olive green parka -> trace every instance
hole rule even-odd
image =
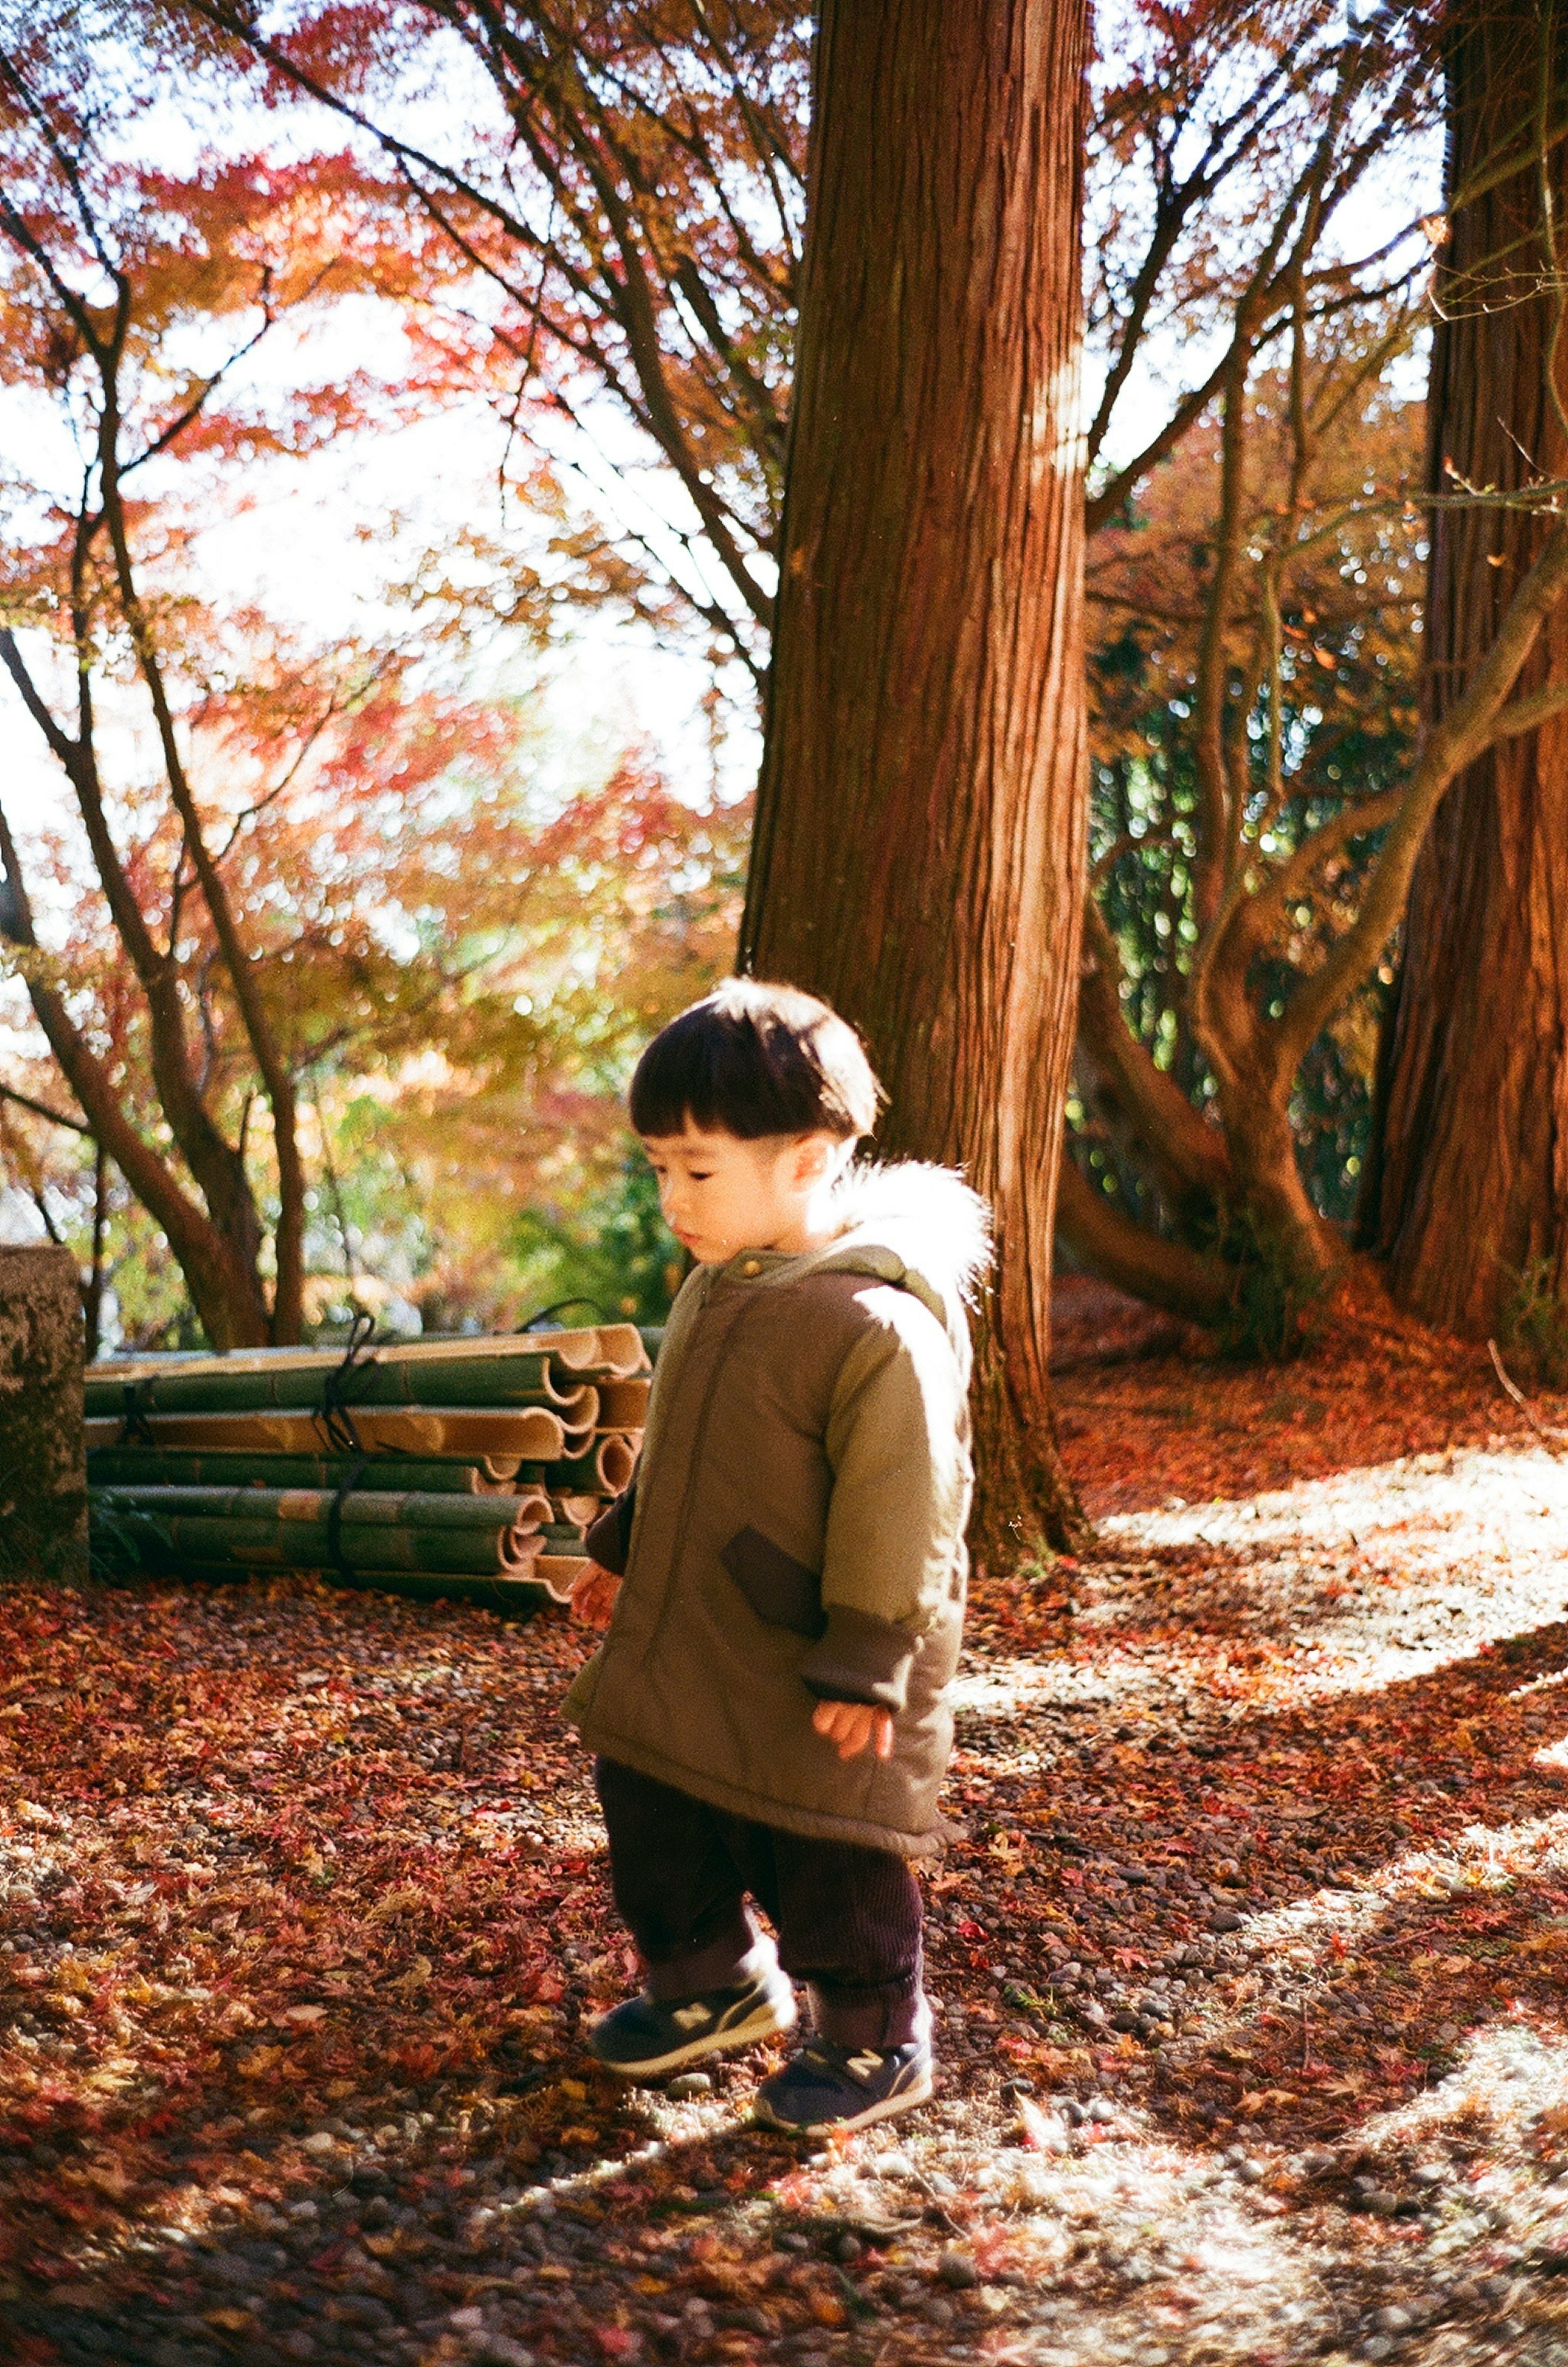
[[[593,1750],[739,1816],[794,1831],[920,1856],[941,1845],[938,1796],[953,1738],[947,1695],[960,1650],[967,1569],[964,1537],[972,1489],[967,1388],[971,1363],[967,1309],[990,1260],[986,1205],[950,1170],[908,1162],[853,1167],[840,1189],[836,1236],[807,1254],[753,1251],[694,1270],[678,1294],[659,1357],[635,1485],[589,1534],[593,1558],[625,1577],[605,1643],[574,1682],[564,1707]],[[844,1761],[810,1723],[817,1700],[864,1702],[893,1713],[893,1754]]]

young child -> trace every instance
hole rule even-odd
[[[964,1527],[970,1501],[967,1302],[989,1260],[987,1209],[954,1172],[916,1163],[852,1166],[856,1142],[872,1129],[880,1090],[853,1031],[824,1003],[801,991],[735,979],[680,1016],[649,1043],[631,1082],[630,1115],[658,1176],[664,1217],[696,1261],[674,1303],[656,1368],[642,1456],[632,1488],[588,1533],[592,1561],[574,1592],[575,1614],[609,1632],[565,1704],[595,1756],[616,1905],[640,1948],[649,1988],[599,2022],[588,2042],[602,2061],[631,2078],[651,2078],[795,2027],[794,1978],[809,1988],[814,2035],[758,2092],[757,2119],[785,2129],[854,2128],[908,2110],[931,2095],[931,2013],[921,1988],[921,1898],[909,1862],[939,1846],[938,1795],[952,1742],[946,1696],[959,1653],[965,1591]],[[760,1904],[779,1935],[777,1951],[750,1913]]]

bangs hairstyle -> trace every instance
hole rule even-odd
[[[633,1127],[641,1136],[656,1138],[678,1135],[687,1122],[746,1139],[820,1132],[852,1140],[872,1132],[882,1091],[854,1031],[826,1002],[794,988],[734,978],[673,1020],[647,1046],[633,1075],[628,1099]]]

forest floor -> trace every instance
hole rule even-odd
[[[1529,1430],[1475,1353],[1335,1340],[1282,1371],[1231,1368],[1089,1306],[1064,1325],[1058,1376],[1067,1450],[1101,1533],[1101,1554],[1032,1584],[976,1588],[950,1805],[964,1831],[928,1879],[942,2075],[932,2107],[861,2139],[804,2147],[745,2126],[764,2054],[661,2092],[627,2090],[593,2069],[577,2043],[584,2019],[625,1991],[633,1965],[609,1912],[592,1795],[556,1706],[582,1640],[557,1615],[529,1624],[279,1580],[225,1593],[167,1585],[0,1591],[0,2355],[22,2361],[204,2367],[285,2362],[743,2361],[876,2367],[969,2360],[1035,2367],[1341,2361],[1568,2362],[1568,1468]]]

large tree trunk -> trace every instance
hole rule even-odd
[[[1439,809],[1412,882],[1401,980],[1382,1053],[1360,1237],[1385,1257],[1396,1300],[1427,1321],[1479,1337],[1495,1329],[1520,1274],[1544,1261],[1559,1293],[1568,1285],[1568,716],[1496,747],[1457,779]],[[1562,264],[1551,256],[1534,128],[1546,85],[1553,129],[1568,103],[1568,35],[1558,29],[1553,58],[1544,61],[1542,12],[1534,0],[1468,0],[1456,16],[1450,56],[1450,190],[1455,199],[1482,170],[1517,157],[1518,167],[1454,210],[1437,289],[1440,314],[1431,369],[1430,451],[1434,492],[1451,495],[1468,486],[1513,490],[1568,474],[1568,446],[1551,402],[1549,375]],[[1547,523],[1520,509],[1476,504],[1436,511],[1432,534],[1424,698],[1432,719],[1450,707],[1490,643],[1505,604],[1543,542]],[[1568,681],[1568,621],[1557,611],[1516,685],[1518,696]],[[1568,182],[1562,142],[1549,153],[1554,208],[1562,222]],[[1568,389],[1568,369],[1557,355],[1557,384]]]
[[[741,948],[743,968],[820,991],[861,1028],[890,1093],[887,1148],[962,1164],[996,1208],[1000,1257],[994,1316],[980,1340],[976,1406],[981,1477],[976,1544],[993,1568],[1083,1538],[1082,1516],[1058,1456],[1046,1367],[1055,1188],[1076,1002],[1086,800],[1078,402],[1080,195],[1086,16],[1083,0],[1011,0],[956,8],[941,0],[827,1],[820,19],[808,214],[778,611],[756,835]]]

